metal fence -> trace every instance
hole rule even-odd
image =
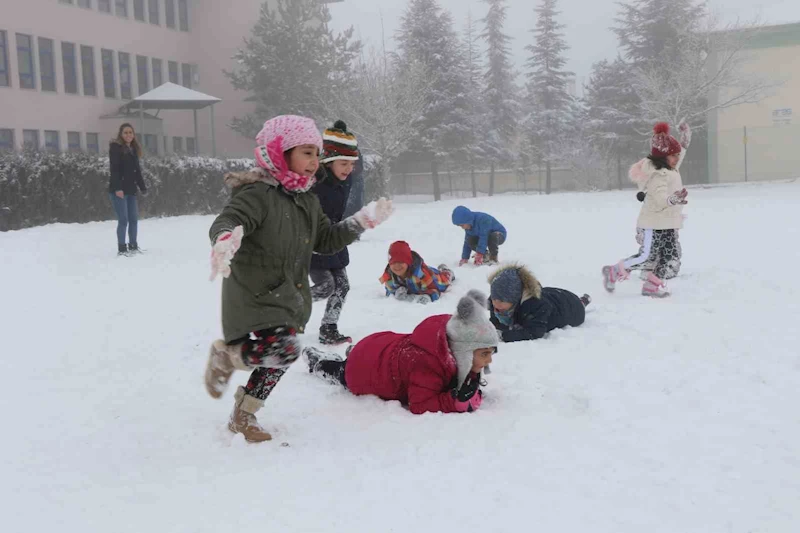
[[[716,142],[709,145],[711,182],[727,183],[776,180],[800,177],[800,125],[777,121],[774,126],[758,127],[743,126],[739,128],[720,131],[716,136]]]

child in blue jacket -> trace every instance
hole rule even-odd
[[[452,213],[452,223],[465,229],[465,238],[462,253],[462,257],[459,266],[468,263],[472,251],[475,251],[474,265],[479,266],[485,264],[498,263],[498,249],[505,241],[507,237],[507,232],[504,226],[492,216],[482,212],[474,212],[463,206],[457,206]],[[488,250],[488,260],[484,261]]]

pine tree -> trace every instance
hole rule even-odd
[[[509,44],[512,39],[503,32],[507,14],[506,0],[484,0],[490,7],[483,21],[485,27],[481,37],[487,42],[487,62],[484,77],[484,91],[483,98],[486,110],[486,117],[483,130],[486,138],[482,142],[483,151],[490,163],[490,196],[494,191],[494,173],[496,164],[511,161],[510,145],[517,126],[517,109],[515,95],[514,75],[512,69]]]
[[[319,121],[326,120],[326,104],[345,88],[353,61],[358,57],[361,47],[360,42],[352,40],[353,28],[335,35],[329,27],[330,16],[327,6],[315,0],[278,0],[275,9],[270,8],[270,2],[262,5],[259,19],[244,46],[233,58],[241,65],[234,72],[226,72],[234,88],[251,93],[246,100],[255,103],[255,111],[247,116],[234,118],[232,128],[246,136],[254,136],[266,119],[281,114],[298,114],[312,117]]]
[[[477,23],[469,10],[463,34],[463,46],[465,61],[465,72],[467,80],[467,97],[471,130],[475,132],[480,131],[484,117],[482,97],[483,89],[482,85],[483,78],[481,61],[482,55],[479,43],[480,38]],[[475,157],[477,149],[477,136],[473,135],[470,139],[474,142],[468,148],[468,161],[471,180],[472,196],[477,198],[477,185],[475,173]]]
[[[464,67],[464,55],[449,12],[443,11],[435,0],[410,0],[408,8],[403,16],[397,37],[402,65],[420,63],[431,76],[431,83],[425,111],[416,123],[419,133],[420,149],[432,154],[432,170],[435,200],[442,198],[438,177],[438,163],[444,157],[464,157],[469,145],[469,138],[473,133],[469,127],[469,112],[467,98],[467,79]]]
[[[562,31],[564,27],[556,19],[559,14],[556,8],[557,0],[542,0],[535,10],[538,16],[536,27],[532,32],[535,36],[535,43],[526,47],[530,55],[527,65],[528,69],[528,103],[530,110],[528,121],[529,138],[534,149],[539,158],[546,166],[546,193],[550,194],[552,186],[552,163],[558,159],[559,146],[569,133],[575,122],[574,100],[567,90],[567,86],[572,74],[564,69],[566,63],[565,54],[568,48]]]

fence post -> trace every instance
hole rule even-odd
[[[747,145],[748,143],[747,128],[748,127],[744,126],[744,134],[743,138],[744,152],[744,162],[745,178],[745,182],[748,182],[748,156]]]

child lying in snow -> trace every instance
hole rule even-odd
[[[497,327],[504,342],[511,342],[543,338],[551,330],[568,326],[576,327],[584,323],[585,317],[585,308],[592,301],[588,294],[580,298],[571,292],[556,288],[543,288],[537,279],[525,266],[512,264],[499,269],[490,277],[491,289],[491,321]]]
[[[339,383],[356,395],[375,395],[385,400],[398,400],[407,405],[413,414],[429,412],[472,412],[480,407],[482,400],[482,372],[487,370],[499,343],[497,332],[487,316],[485,307],[486,297],[482,292],[473,290],[460,300],[455,315],[441,315],[429,317],[419,324],[411,334],[401,334],[387,331],[373,334],[348,349],[348,357],[343,361],[336,353],[325,353],[311,347],[304,349],[311,373]]]
[[[440,265],[437,270],[425,264],[420,255],[412,251],[406,241],[396,241],[389,247],[389,262],[382,277],[378,280],[384,284],[387,296],[394,295],[396,299],[424,304],[438,300],[440,293],[445,292],[455,278],[451,270],[445,265]]]

